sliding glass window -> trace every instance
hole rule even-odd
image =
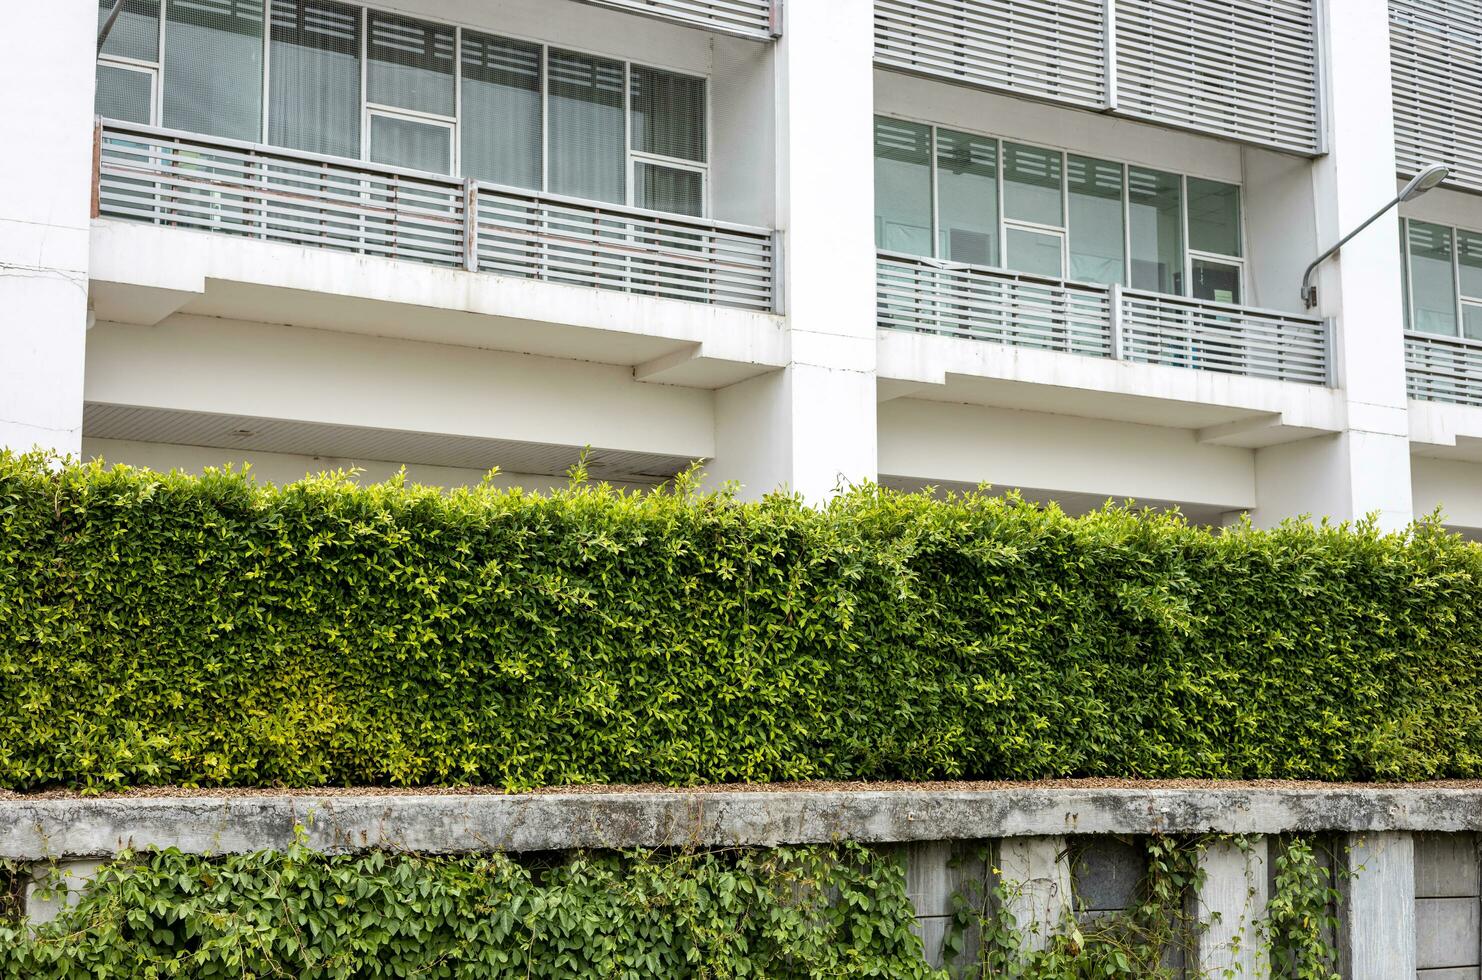
[[[1408,219],[1403,222],[1402,242],[1405,248],[1407,321],[1413,331],[1482,341],[1482,233]]]
[[[875,130],[876,244],[881,250],[926,256],[932,255],[933,198],[932,179],[932,132],[929,126],[880,117],[876,119]]]
[[[709,210],[707,79],[512,39],[332,0],[125,0],[97,60],[95,112],[108,119],[170,128],[327,155],[698,217]],[[114,9],[114,0],[98,0],[100,30]]]
[[[1164,172],[877,115],[875,123],[876,240],[878,249],[1100,285],[1120,285],[1148,291],[1232,303],[1241,303],[1244,268],[1240,188],[1234,184]]]

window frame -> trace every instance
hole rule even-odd
[[[1194,250],[1189,247],[1188,179],[1192,177],[1235,187],[1239,190],[1238,222],[1242,252],[1250,251],[1243,183],[1200,173],[1189,173],[1115,157],[1101,156],[1097,152],[1042,144],[951,124],[939,123],[898,113],[874,112],[875,117],[929,128],[930,180],[930,256],[921,256],[948,265],[968,265],[941,257],[937,153],[938,130],[946,129],[994,142],[996,146],[997,244],[999,265],[980,267],[1010,274],[1024,274],[1008,265],[1007,233],[1010,226],[1025,230],[1060,234],[1062,238],[1062,271],[1069,273],[1071,226],[1069,202],[1069,155],[1081,156],[1120,167],[1122,178],[1121,198],[1123,241],[1123,285],[1118,288],[1140,292],[1131,288],[1132,264],[1129,177],[1131,167],[1171,174],[1179,179],[1182,266],[1180,270],[1182,293],[1153,293],[1204,302],[1218,301],[1196,299],[1192,294],[1192,272],[1194,259],[1234,266],[1238,269],[1241,303],[1230,305],[1244,305],[1248,287],[1248,255],[1234,256]],[[1005,143],[1013,143],[1061,155],[1062,225],[1057,227],[1006,217],[1004,207]],[[1101,286],[1074,280],[1063,274],[1062,281]]]
[[[489,37],[504,38],[540,49],[540,188],[511,188],[526,193],[550,194],[549,111],[550,51],[555,48],[590,57],[623,63],[624,175],[625,185],[623,207],[665,215],[672,214],[635,206],[637,164],[641,162],[699,173],[701,181],[701,216],[672,213],[679,218],[709,218],[713,213],[711,167],[714,156],[713,79],[709,74],[592,50],[444,19],[423,17],[384,5],[338,1],[357,10],[360,81],[359,105],[361,128],[359,156],[343,158],[370,164],[372,115],[391,116],[409,121],[448,126],[451,130],[450,174],[430,174],[443,179],[472,179],[462,174],[463,78],[462,50],[465,29]],[[370,102],[368,95],[370,20],[373,13],[452,28],[454,32],[453,69],[454,115],[448,116]],[[638,151],[633,144],[632,70],[634,66],[698,81],[703,85],[704,161],[697,161]],[[169,4],[175,0],[160,0],[156,62],[100,54],[95,57],[94,80],[99,64],[151,75],[149,127],[161,127],[163,104],[163,72]],[[270,148],[273,0],[260,0],[264,13],[262,91],[257,143]]]
[[[1482,295],[1470,295],[1463,291],[1461,283],[1460,238],[1462,234],[1482,238],[1482,232],[1456,225],[1400,215],[1400,241],[1402,253],[1402,282],[1404,305],[1405,332],[1425,337],[1441,337],[1482,344],[1482,338],[1474,338],[1466,336],[1465,313],[1467,306],[1482,309]],[[1419,330],[1416,324],[1410,227],[1416,221],[1445,229],[1450,236],[1453,311],[1456,327],[1455,332],[1450,334]]]

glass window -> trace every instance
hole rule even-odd
[[[367,51],[366,89],[368,102],[451,117],[455,112],[454,81],[454,30],[450,27],[372,12],[370,16]]]
[[[1190,250],[1233,256],[1242,256],[1239,186],[1192,177],[1187,178],[1189,237]]]
[[[1192,262],[1192,295],[1196,298],[1222,303],[1237,304],[1241,302],[1241,270],[1239,266],[1196,257]]]
[[[942,129],[936,135],[936,159],[938,227],[938,257],[971,264],[998,266],[997,144],[993,139]]]
[[[877,117],[875,125],[875,144],[876,244],[881,250],[928,256],[932,255],[932,187],[931,131],[929,126]]]
[[[1462,303],[1462,317],[1463,337],[1474,340],[1482,340],[1482,305],[1470,303]]]
[[[451,172],[452,129],[447,125],[373,112],[370,118],[370,158],[372,162],[430,172],[447,174]]]
[[[146,124],[152,123],[151,117],[154,77],[152,73],[99,63],[97,70],[95,96],[95,114],[109,119]]]
[[[1131,251],[1131,284],[1134,288],[1175,295],[1182,294],[1183,261],[1180,178],[1176,175],[1133,167],[1128,169],[1128,216]]]
[[[654,210],[696,216],[704,213],[704,178],[699,172],[641,161],[636,164],[635,183],[635,206]]]
[[[538,46],[464,31],[462,44],[461,165],[463,174],[476,179],[532,189],[541,187],[541,52]]]
[[[122,7],[99,53],[103,55],[153,62],[158,60],[159,24],[159,0],[124,0]],[[114,0],[99,0],[98,27],[100,31],[114,7]]]
[[[549,189],[555,193],[622,204],[626,199],[626,130],[624,116],[624,64],[553,49],[549,54]]]
[[[261,136],[263,4],[258,0],[170,0],[167,6],[167,43],[163,65],[164,81],[163,123],[167,127],[191,132],[256,142]]]
[[[1482,234],[1458,229],[1456,236],[1460,293],[1465,298],[1482,300]]]
[[[359,8],[326,0],[272,0],[270,67],[269,141],[276,145],[337,156],[360,157],[361,91]]]
[[[634,65],[630,70],[633,149],[640,152],[700,162],[706,157],[705,82],[701,79]]]
[[[1063,226],[1062,189],[1062,163],[1060,152],[1009,143],[1004,144],[1004,210],[1006,218],[1054,226]]]
[[[1125,284],[1125,255],[1123,169],[1120,164],[1071,155],[1067,159],[1070,279],[1102,284]]]
[[[1058,234],[1013,227],[1007,229],[1006,240],[1008,263],[1015,271],[1056,278],[1063,277],[1063,237]]]
[[[1423,332],[1457,335],[1456,285],[1453,276],[1452,237],[1450,228],[1411,220],[1408,224],[1410,266],[1410,288],[1413,310],[1413,329]]]

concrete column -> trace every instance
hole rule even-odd
[[[0,446],[25,450],[36,446],[71,453],[80,453],[92,163],[94,60],[97,6],[80,0],[7,5],[5,30],[0,31],[0,92],[6,93],[6,151],[0,155]]]
[[[927,961],[936,968],[943,965],[943,942],[951,926],[954,913],[954,896],[960,893],[966,901],[975,902],[985,898],[986,889],[991,887],[984,864],[977,856],[978,846],[971,842],[936,841],[903,845],[899,852],[905,864],[907,892],[916,913],[915,931],[922,941]],[[971,950],[976,947],[978,936],[974,933],[964,937],[964,949]],[[972,962],[965,955],[962,962]]]
[[[1251,979],[1268,975],[1270,969],[1261,962],[1265,951],[1259,929],[1268,898],[1267,842],[1264,837],[1251,838],[1244,848],[1231,841],[1216,841],[1207,847],[1201,857],[1204,879],[1197,896],[1199,918],[1203,926],[1198,943],[1199,976]]]
[[[1352,520],[1376,512],[1385,528],[1401,528],[1413,518],[1404,366],[1401,261],[1397,215],[1392,210],[1324,264],[1318,277],[1319,303],[1317,313],[1336,322],[1336,373],[1347,407],[1347,429],[1339,434],[1257,450],[1258,507],[1251,519],[1265,526],[1302,513]],[[1396,195],[1387,0],[1324,0],[1328,44],[1324,52],[1329,153],[1313,162],[1312,171],[1319,251],[1343,237]],[[1301,266],[1292,269],[1291,289],[1298,290]]]
[[[1354,835],[1349,837],[1349,875],[1346,885],[1343,951],[1346,968],[1342,974],[1351,980],[1406,980],[1416,975],[1415,858],[1414,838],[1410,833],[1382,832]]]
[[[84,890],[103,862],[95,860],[76,860],[56,863],[37,864],[32,870],[32,880],[26,885],[25,914],[31,926],[40,925],[54,920],[65,908],[77,905]]]
[[[1044,949],[1052,936],[1061,930],[1073,914],[1071,871],[1064,837],[1014,837],[1001,841],[999,864],[1005,891],[1005,907],[1014,917],[1026,951]]]
[[[782,371],[723,390],[717,396],[716,458],[708,470],[712,481],[736,480],[750,498],[782,485],[817,503],[827,499],[841,481],[873,480],[877,474],[876,450],[873,201],[873,22],[871,0],[812,0],[787,5],[784,32],[775,52],[777,129],[778,225],[782,233],[783,305],[790,338],[790,365]]]

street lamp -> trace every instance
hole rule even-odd
[[[1309,283],[1317,267],[1349,241],[1397,204],[1413,200],[1442,183],[1450,175],[1450,168],[1443,164],[1431,164],[1424,168],[1406,184],[1397,196],[1342,239],[1324,252],[1308,266],[1303,275],[1301,293],[1305,308],[1313,308],[1317,302],[1317,289]]]

